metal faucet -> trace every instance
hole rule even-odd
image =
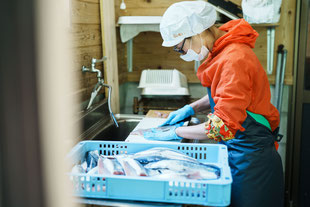
[[[96,63],[102,62],[106,60],[107,58],[105,56],[100,59],[98,59],[92,58],[91,63],[91,68],[88,68],[84,66],[82,66],[82,72],[90,72],[97,73],[98,83],[102,77],[102,72],[98,69],[95,68]]]
[[[82,72],[92,72],[97,73],[97,75],[98,81],[93,90],[91,94],[90,100],[86,110],[88,110],[91,106],[95,98],[100,90],[101,90],[102,86],[108,88],[108,106],[111,118],[113,122],[116,127],[120,127],[119,126],[113,113],[111,107],[111,100],[112,86],[109,85],[104,83],[104,81],[102,78],[102,74],[100,70],[95,68],[95,64],[99,62],[102,62],[108,58],[104,57],[100,59],[98,59],[92,58],[92,60],[91,69],[87,68],[84,66],[82,66]]]

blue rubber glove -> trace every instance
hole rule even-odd
[[[175,131],[177,129],[175,128],[181,127],[184,123],[185,122],[180,122],[180,123],[170,126],[159,127],[157,128],[153,128],[149,131],[144,132],[143,135],[145,139],[152,140],[162,141],[175,140],[181,140],[182,138],[177,135]]]
[[[185,105],[185,106],[175,111],[170,113],[166,121],[161,125],[160,126],[170,125],[174,125],[176,123],[185,119],[186,118],[191,116],[195,114],[194,109],[189,105]]]

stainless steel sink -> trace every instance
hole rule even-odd
[[[106,101],[102,101],[90,110],[83,112],[77,124],[82,127],[82,132],[79,137],[80,140],[93,140],[116,141],[124,141],[137,125],[145,116],[144,115],[126,114],[116,114],[115,117],[119,125],[118,129],[111,120]],[[201,142],[196,140],[183,139],[181,142],[189,143],[196,142]],[[194,125],[198,123],[196,118],[196,121],[194,117],[188,125]]]
[[[139,115],[132,115],[120,114],[116,114],[115,117],[119,125],[118,129],[112,122],[110,122],[100,130],[99,130],[90,138],[93,140],[117,141],[124,141],[142,119],[145,116]]]

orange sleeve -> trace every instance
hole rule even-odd
[[[223,120],[226,126],[232,131],[234,135],[238,130],[242,131],[246,130],[242,126],[242,124],[247,117],[246,110],[251,102],[252,82],[250,72],[251,65],[254,62],[244,57],[238,57],[235,52],[234,55],[227,55],[231,57],[226,56],[221,67],[221,74],[217,76],[216,84],[217,85],[213,86],[214,80],[211,87],[211,92],[215,103],[214,114]]]

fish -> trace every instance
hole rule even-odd
[[[155,113],[157,116],[158,117],[163,118],[167,118],[169,114],[169,113],[162,112],[158,111],[155,111]]]
[[[163,173],[153,176],[153,178],[168,179],[170,180],[175,179],[187,179],[187,177],[184,173],[180,173],[172,171]]]
[[[145,169],[138,161],[131,158],[131,156],[126,155],[122,155],[120,156],[116,156],[117,159],[122,166],[124,170],[126,175],[133,176],[148,176],[148,174]]]
[[[154,178],[167,179],[171,180],[174,179],[196,179],[194,178],[189,178],[187,173],[185,172],[177,172],[172,170],[166,169],[147,169],[147,173],[148,172],[150,177]]]
[[[144,167],[137,161],[129,157],[128,156],[125,160],[125,161],[128,165],[130,167],[135,171],[136,175],[141,176],[148,176],[148,175]]]
[[[188,161],[197,163],[199,162],[195,159],[180,152],[169,148],[159,147],[155,147],[144,151],[139,152],[133,155],[133,158],[143,164],[146,164],[150,162],[154,162],[167,159],[180,160]]]
[[[87,172],[87,175],[91,175],[98,174],[98,166],[95,167],[91,169],[91,170]]]
[[[201,163],[193,162],[183,160],[179,160],[165,159],[167,160],[163,160],[146,164],[144,167],[148,169],[158,170],[162,170],[164,169],[173,171],[179,173],[185,173],[187,178],[194,179],[218,179],[220,176],[220,170],[218,167]]]
[[[144,133],[147,132],[152,132],[151,128],[147,129],[138,129],[134,131],[131,132],[130,135],[134,135],[143,136]]]
[[[171,128],[175,128],[175,126],[173,125],[169,126],[171,125],[167,126],[163,126],[154,128],[143,129],[139,129],[134,131],[129,134],[131,135],[135,135],[144,136],[144,133],[150,133],[154,132],[159,133],[165,132],[171,130]]]
[[[85,173],[85,171],[81,165],[74,165],[71,171],[71,173],[76,174],[81,173]]]
[[[85,160],[81,165],[82,169],[83,167],[84,173],[87,172],[87,162]]]
[[[85,158],[87,165],[87,172],[91,170],[93,168],[97,166],[97,162],[99,158],[99,154],[98,150],[93,150],[95,151],[90,151],[86,152]]]
[[[117,160],[116,158],[112,157],[108,157],[101,155],[100,156],[98,160],[98,172],[99,174],[110,175],[125,175],[125,173],[122,166],[121,165]]]

